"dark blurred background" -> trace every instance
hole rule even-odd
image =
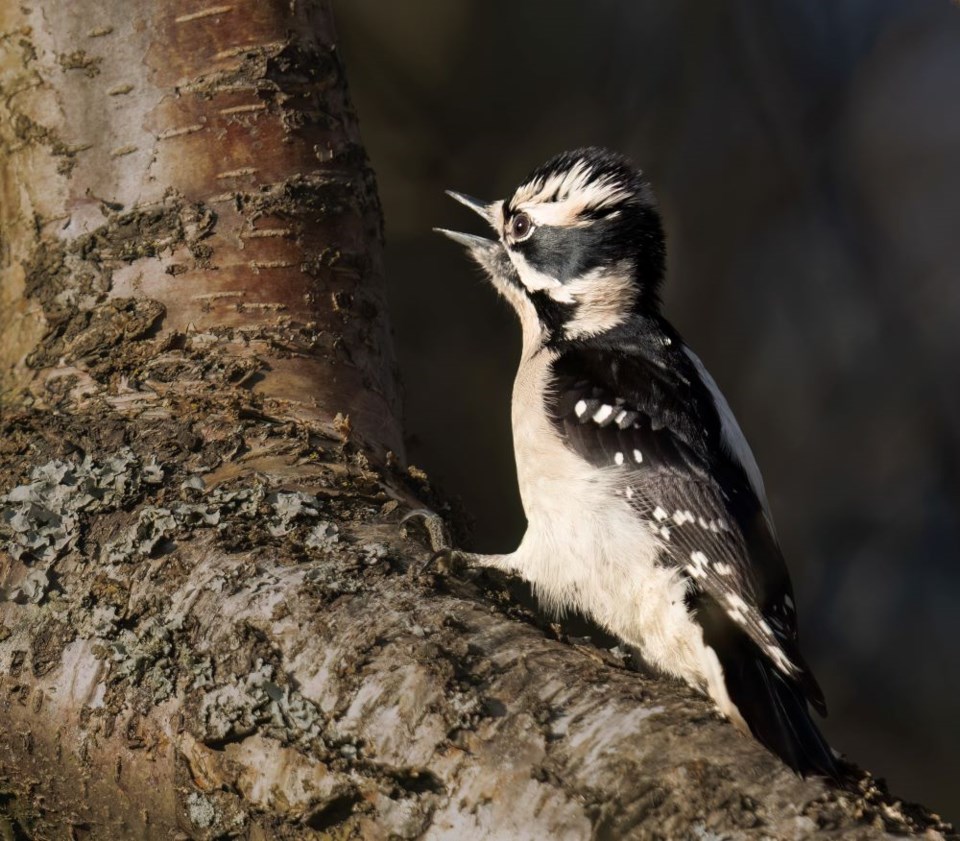
[[[385,207],[392,316],[405,387],[410,460],[423,467],[475,517],[473,549],[513,550],[524,525],[514,480],[508,402],[520,341],[514,319],[456,247],[429,231],[434,224],[480,232],[480,222],[441,193],[449,187],[490,199],[505,196],[536,165],[562,149],[596,143],[625,151],[644,169],[659,195],[670,243],[665,309],[724,389],[759,460],[797,590],[805,647],[831,703],[825,730],[835,745],[888,780],[894,790],[960,820],[960,655],[960,277],[960,9],[944,0],[769,0],[602,2],[475,0],[339,0],[337,11],[350,82]]]

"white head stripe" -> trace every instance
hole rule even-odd
[[[593,170],[582,160],[568,170],[543,178],[538,178],[518,188],[510,203],[511,209],[527,211],[538,224],[562,224],[562,219],[573,219],[587,208],[596,209],[628,198],[629,193],[609,177],[594,180]]]

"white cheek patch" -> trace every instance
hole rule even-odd
[[[572,338],[597,334],[613,328],[622,322],[632,310],[638,291],[633,278],[631,262],[625,261],[614,266],[595,269],[565,284],[561,290],[566,301],[577,305],[574,315],[566,326],[566,334]],[[551,292],[551,297],[562,300]]]
[[[509,257],[517,270],[520,280],[529,291],[562,290],[563,285],[559,280],[532,267],[523,254],[508,249]]]
[[[510,258],[516,268],[520,281],[529,292],[543,291],[552,299],[560,303],[575,305],[575,312],[565,328],[567,336],[571,338],[597,334],[613,328],[622,322],[631,310],[638,293],[632,272],[632,264],[627,260],[610,267],[599,267],[565,283],[532,267],[523,254],[509,250]]]

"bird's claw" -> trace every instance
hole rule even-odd
[[[413,518],[421,518],[429,538],[431,547],[435,555],[446,551],[452,551],[452,542],[450,538],[448,529],[442,518],[434,512],[426,508],[410,510],[400,521],[400,525],[404,525]]]
[[[426,508],[411,510],[401,519],[400,524],[404,525],[410,520],[416,518],[421,519],[429,537],[432,551],[428,559],[417,570],[419,574],[425,574],[434,569],[441,574],[461,572],[469,566],[467,554],[453,548],[445,522],[438,514]]]
[[[461,571],[466,568],[462,553],[455,549],[448,547],[433,552],[429,558],[420,569],[420,573],[426,573],[435,567],[440,574],[445,574],[449,572],[456,573]]]

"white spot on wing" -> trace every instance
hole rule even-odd
[[[685,570],[694,578],[706,578],[707,574],[708,560],[705,554],[699,551],[694,551],[690,556],[692,563],[685,566]]]
[[[729,616],[736,622],[741,625],[746,623],[749,608],[745,601],[738,595],[734,593],[727,593],[726,598],[729,607],[727,610]]]
[[[662,521],[668,519],[668,513],[660,506],[658,506],[654,509],[653,514],[654,518],[658,521]]]
[[[593,415],[593,420],[598,423],[602,423],[610,417],[613,411],[613,407],[604,403]]]
[[[624,457],[622,452],[617,452],[614,457],[614,460],[617,466],[622,465],[624,461]]]
[[[575,406],[575,412],[578,417],[582,417],[585,412],[586,412],[587,406],[586,402],[583,400],[579,400]]]
[[[638,449],[633,449],[633,456],[634,460],[638,463],[642,463],[643,459],[642,452]]]
[[[765,651],[774,663],[780,670],[789,675],[796,674],[797,668],[778,645],[772,644],[765,647]]]

